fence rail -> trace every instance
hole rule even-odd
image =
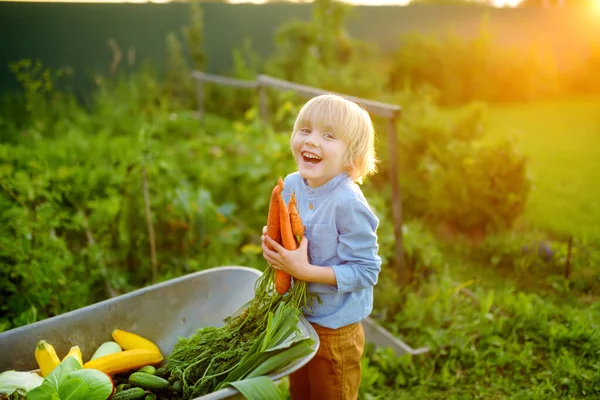
[[[401,114],[401,106],[356,97],[339,93],[335,93],[362,106],[370,113],[385,118],[387,122],[387,129],[390,171],[389,178],[392,190],[391,197],[391,202],[395,241],[395,265],[399,284],[403,286],[407,284],[409,279],[409,274],[405,267],[402,230],[402,195],[399,183],[399,177],[397,159],[397,132],[396,127],[397,121]],[[259,75],[256,80],[250,81],[209,74],[199,71],[195,71],[191,74],[196,81],[196,94],[198,102],[198,118],[203,119],[205,114],[204,87],[207,82],[242,88],[257,90],[261,118],[263,122],[268,122],[268,114],[266,89],[270,88],[286,92],[291,91],[305,98],[310,98],[320,95],[334,92],[290,82],[265,75]]]
[[[311,98],[319,95],[333,93],[333,92],[278,79],[265,75],[258,75],[257,80],[258,84],[262,86],[274,88],[283,91],[293,91],[301,96]],[[336,93],[351,101],[360,104],[365,107],[368,112],[380,116],[387,118],[394,118],[400,115],[401,110],[400,106],[374,101],[347,95],[338,93]]]

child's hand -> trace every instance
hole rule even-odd
[[[278,243],[269,237],[266,233],[266,229],[263,229],[262,243],[263,255],[269,264],[274,268],[285,272],[297,279],[306,280],[307,276],[307,272],[312,268],[308,261],[307,249],[308,247],[308,240],[304,236],[298,249],[291,251],[287,250]],[[273,249],[272,251],[269,246]]]

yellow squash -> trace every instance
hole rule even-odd
[[[81,350],[80,350],[79,346],[73,346],[69,351],[62,361],[64,361],[67,357],[72,356],[78,361],[80,365],[83,365],[82,354]]]
[[[163,359],[161,353],[151,350],[140,348],[128,350],[111,354],[91,360],[84,364],[83,368],[97,369],[109,375],[130,370],[139,368],[143,366],[159,364]]]
[[[130,350],[140,348],[147,349],[155,352],[160,353],[160,350],[156,344],[149,340],[136,334],[123,330],[115,329],[112,333],[113,339],[125,350]]]
[[[34,354],[41,371],[42,377],[48,376],[53,369],[60,364],[60,360],[53,346],[44,340],[40,340],[36,346],[35,352]]]

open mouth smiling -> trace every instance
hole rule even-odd
[[[303,158],[304,162],[311,164],[317,164],[321,162],[322,160],[322,158],[313,153],[305,151],[306,152],[302,152],[301,154]]]

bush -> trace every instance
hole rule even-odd
[[[448,112],[440,109],[436,104],[435,91],[423,90],[415,91],[407,89],[395,96],[395,103],[403,105],[403,117],[398,125],[400,183],[403,191],[403,213],[409,218],[422,218],[431,225],[446,231],[449,235],[466,234],[479,239],[489,233],[510,229],[521,215],[524,209],[530,189],[530,182],[527,174],[525,158],[519,154],[511,142],[488,143],[484,140],[486,131],[485,106],[475,103]],[[374,185],[380,189],[387,186],[389,163],[380,166],[380,173],[374,177]],[[387,133],[381,132],[379,154],[386,155]]]
[[[524,211],[531,183],[527,180],[525,159],[517,153],[514,145],[506,139],[497,144],[478,147],[466,144],[440,156],[437,167],[431,171],[429,178],[430,186],[427,194],[430,214],[426,217],[441,223],[452,231],[467,233],[475,238],[482,238],[488,233],[509,230]]]

